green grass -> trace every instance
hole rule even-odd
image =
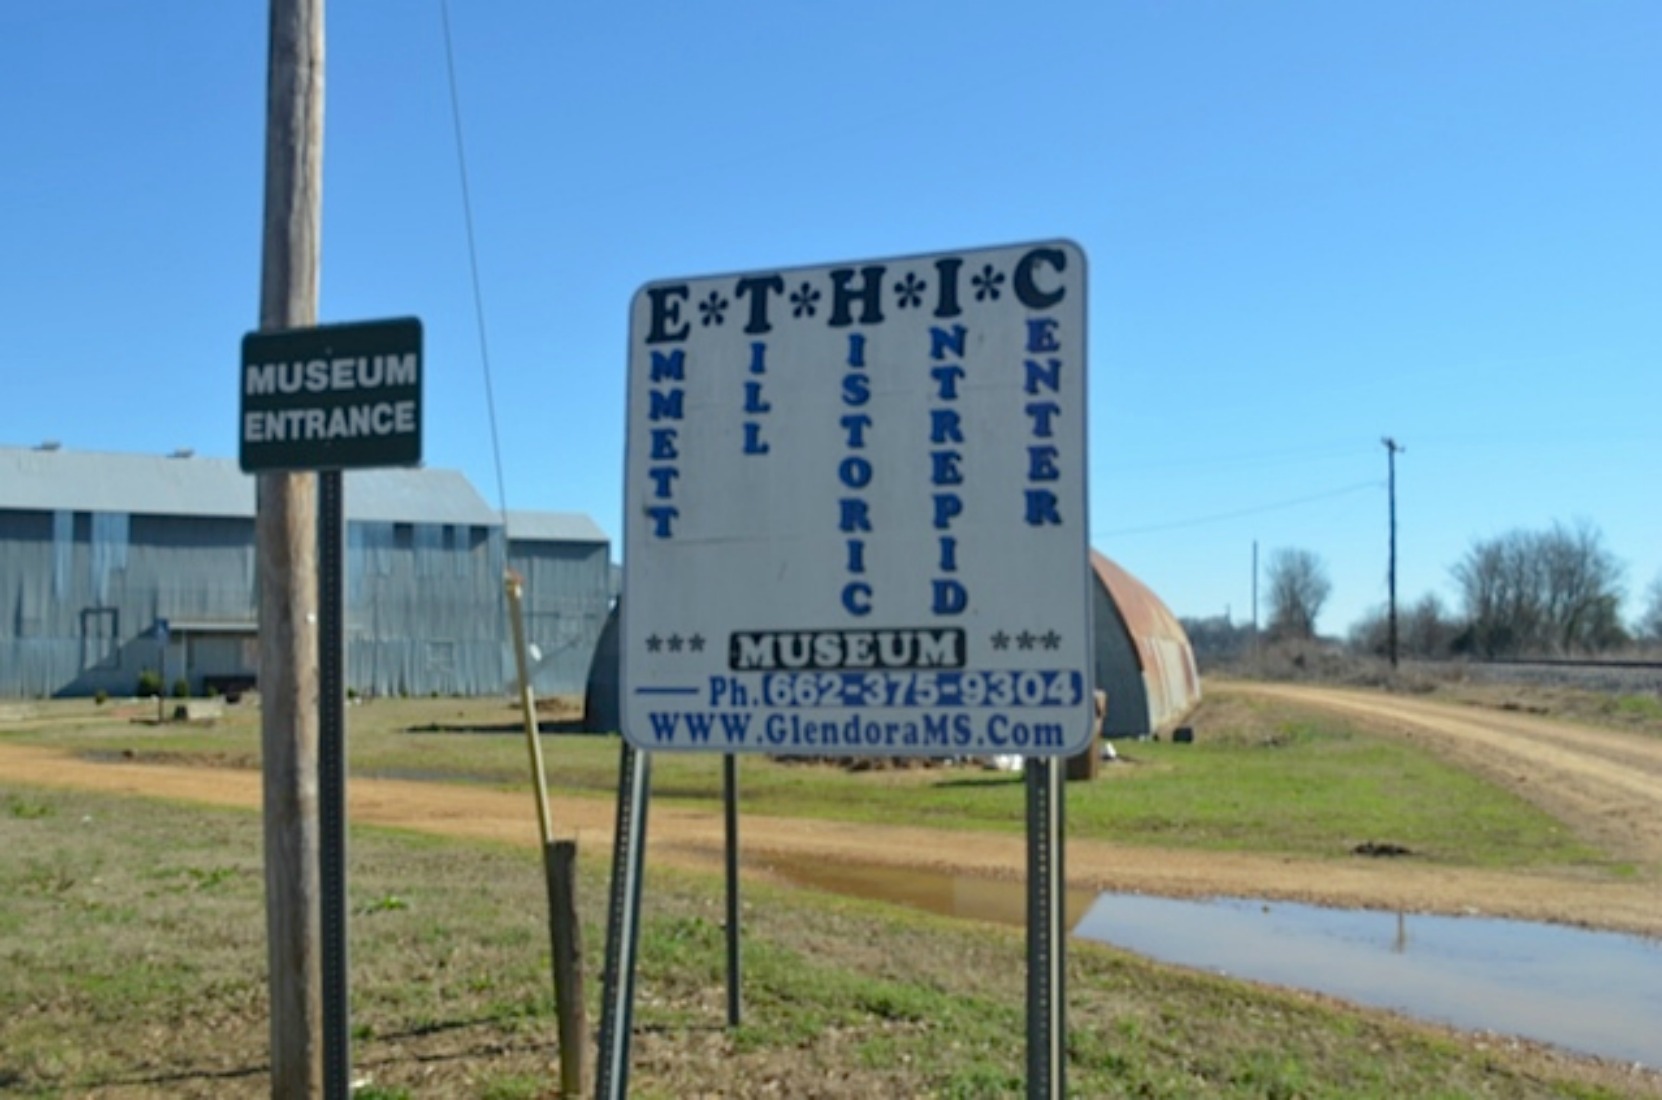
[[[1216,691],[1195,717],[1196,744],[1120,743],[1128,762],[1106,768],[1104,782],[1068,785],[1067,803],[1069,835],[1130,844],[1265,853],[1306,858],[1343,858],[1362,841],[1393,842],[1436,864],[1491,868],[1600,867],[1604,858],[1528,803],[1396,739],[1373,736],[1339,717],[1234,695]],[[1015,833],[1024,828],[1023,787],[1019,777],[967,767],[849,773],[832,764],[789,764],[749,755],[740,761],[741,799],[744,813]],[[529,768],[515,709],[500,700],[383,700],[349,709],[348,759],[353,776],[403,777],[523,788]],[[10,735],[31,742],[146,759],[180,759],[252,767],[259,763],[258,712],[232,708],[226,720],[211,729],[101,722],[89,703],[84,712],[57,725],[37,725]],[[619,740],[614,736],[544,736],[550,784],[557,797],[614,798],[617,786]],[[653,764],[653,800],[715,810],[721,794],[720,757],[710,754],[657,754]],[[444,726],[497,726],[502,732],[445,732]],[[19,802],[12,814],[33,812]]]
[[[149,801],[0,788],[0,798],[25,797],[51,813],[0,817],[0,1012],[0,1092],[25,1096],[253,1097],[267,1095],[263,888],[258,815]],[[664,1098],[708,1093],[718,1080],[725,1095],[995,1097],[1020,1093],[1024,1070],[1024,945],[1019,931],[965,924],[852,900],[747,886],[743,956],[745,1021],[735,1033],[724,1030],[724,943],[717,879],[651,869],[643,914],[631,1095]],[[355,828],[350,853],[354,1064],[374,1081],[371,1097],[528,1097],[550,1094],[555,1060],[541,870],[533,853]],[[1448,1034],[1316,999],[1155,965],[1108,949],[1070,947],[1068,1077],[1073,1095],[1097,1097],[1642,1096],[1641,1080],[1491,1043],[1484,1049]],[[598,1025],[605,869],[591,857],[580,861],[579,893],[591,1029]]]

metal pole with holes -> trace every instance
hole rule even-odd
[[[321,961],[324,1074],[324,1096],[330,1100],[348,1100],[351,1094],[348,922],[346,855],[346,749],[345,738],[343,538],[344,534],[343,474],[339,469],[319,472],[319,724],[318,779]]]
[[[605,1100],[619,1100],[627,1095],[636,958],[638,947],[642,881],[650,775],[650,755],[624,741],[620,759],[620,785],[614,847],[614,864],[609,903],[608,930],[603,981],[603,1008],[597,1076],[596,1096]]]
[[[1027,1095],[1030,1100],[1057,1100],[1066,1095],[1064,1054],[1066,1042],[1064,962],[1063,868],[1063,764],[1056,758],[1027,758],[1024,768],[1026,789],[1028,849],[1028,898]]]

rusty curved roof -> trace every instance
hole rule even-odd
[[[1129,635],[1146,689],[1150,727],[1156,729],[1181,719],[1200,699],[1200,684],[1190,642],[1181,624],[1154,592],[1113,561],[1093,550],[1091,554],[1092,570],[1109,595]]]
[[[1091,554],[1092,570],[1107,589],[1133,639],[1163,638],[1176,642],[1187,648],[1189,643],[1186,633],[1176,618],[1158,597],[1148,587],[1106,556],[1093,550]]]

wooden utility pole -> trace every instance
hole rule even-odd
[[[1398,664],[1398,624],[1396,578],[1396,511],[1394,462],[1396,453],[1406,450],[1389,437],[1381,439],[1388,452],[1389,543],[1388,588],[1389,593],[1388,626],[1388,650],[1390,663],[1394,670]]]
[[[272,1094],[273,1098],[317,1098],[323,1092],[318,773],[317,497],[314,474],[264,473],[257,478],[256,553],[259,599],[259,687],[261,696]],[[270,0],[268,93],[260,311],[261,331],[307,327],[316,323],[320,243],[324,41],[322,0]]]

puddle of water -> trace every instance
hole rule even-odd
[[[1514,1034],[1614,1059],[1662,1067],[1662,943],[1632,936],[1514,920],[1413,915],[1236,899],[1185,901],[1129,895],[1102,895],[1073,930],[1076,936],[1121,947],[1159,960],[1319,992],[1460,1027]]]
[[[1069,891],[1064,902],[1071,934],[1167,962],[1321,993],[1454,1026],[1521,1036],[1612,1059],[1662,1067],[1662,941],[1513,920],[1442,917],[1330,908],[1247,899],[1176,900],[1143,896]],[[1026,891],[1023,883],[918,871],[847,865],[774,863],[769,870],[800,886],[892,902],[952,917],[1025,925]]]

